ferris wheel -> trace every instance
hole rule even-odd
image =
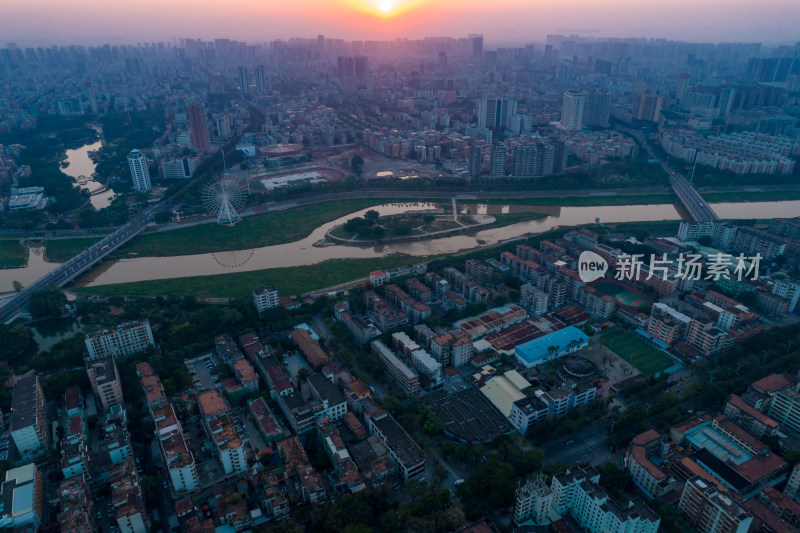
[[[223,175],[205,186],[203,190],[203,203],[208,212],[216,216],[218,224],[232,224],[236,222],[240,219],[239,212],[246,204],[248,194],[247,185],[243,180],[225,175]]]

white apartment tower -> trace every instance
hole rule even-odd
[[[586,98],[584,94],[576,91],[568,91],[563,94],[560,126],[569,131],[577,131],[582,128],[583,116],[583,112]]]
[[[129,166],[134,189],[138,192],[148,192],[151,188],[151,183],[146,159],[143,153],[137,149],[133,149],[128,156]]]
[[[155,344],[148,319],[119,325],[115,330],[103,330],[87,335],[85,342],[88,352],[87,361],[109,357],[121,357],[130,355],[138,351],[144,350],[148,347]]]

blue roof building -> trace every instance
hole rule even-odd
[[[581,330],[573,326],[569,326],[515,347],[515,359],[528,369],[538,364],[587,347],[589,339]],[[550,346],[556,347],[557,351],[551,351]]]

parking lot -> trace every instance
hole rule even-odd
[[[187,364],[187,369],[192,377],[194,389],[200,392],[217,388],[219,391],[222,387],[219,381],[219,379],[214,372],[218,364],[222,364],[217,357],[212,355]]]

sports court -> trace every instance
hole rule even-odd
[[[603,293],[614,297],[618,303],[627,307],[637,308],[647,305],[648,301],[647,297],[641,293],[617,283],[609,281],[598,281],[591,286]]]
[[[633,336],[628,333],[620,331],[614,331],[602,337],[601,342],[620,357],[644,373],[655,374],[673,366],[675,362],[667,355],[657,350],[644,341]]]

